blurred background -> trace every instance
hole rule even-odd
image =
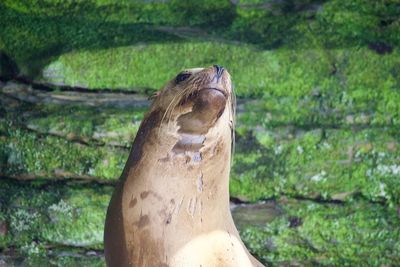
[[[252,253],[268,266],[400,266],[400,2],[396,0],[334,0],[330,1],[300,0],[74,0],[1,0],[0,7],[0,266],[104,266],[102,237],[106,209],[114,186],[126,161],[130,146],[149,103],[147,98],[184,68],[223,65],[231,73],[238,98],[236,144],[230,187],[234,218],[244,241]]]

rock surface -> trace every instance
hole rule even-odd
[[[236,200],[255,201],[271,199],[260,204],[236,204],[233,212],[247,246],[266,264],[274,266],[399,266],[400,152],[399,136],[400,118],[400,5],[395,1],[321,1],[315,0],[287,1],[239,0],[142,1],[88,0],[74,2],[50,0],[43,1],[5,0],[0,3],[0,265],[61,266],[103,266],[102,249],[102,230],[105,211],[112,189],[124,165],[130,146],[149,103],[146,99],[183,68],[219,64],[227,67],[233,78],[238,99],[237,142],[230,187],[231,193]]]

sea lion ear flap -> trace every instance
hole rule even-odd
[[[161,91],[157,91],[155,92],[147,98],[149,99],[147,100],[154,100],[155,99],[160,95]]]

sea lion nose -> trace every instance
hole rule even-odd
[[[221,66],[217,65],[213,65],[213,66],[215,69],[217,73],[217,79],[219,79],[222,75],[224,71],[224,68]]]

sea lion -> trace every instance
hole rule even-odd
[[[121,177],[112,197],[108,208],[104,235],[105,257],[108,266],[162,267],[189,267],[193,266],[212,267],[239,267],[262,266],[247,250],[240,238],[231,215],[229,201],[229,178],[234,129],[235,109],[235,96],[232,89],[230,75],[224,68],[215,65],[207,68],[188,69],[180,73],[173,79],[156,95],[149,111],[142,122]]]

